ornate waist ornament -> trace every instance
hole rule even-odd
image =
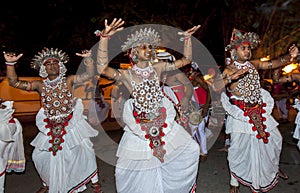
[[[230,99],[232,104],[236,105],[238,107],[242,110],[244,111],[244,116],[250,117],[249,118],[249,123],[252,124],[252,131],[257,132],[256,138],[258,139],[262,139],[264,143],[268,143],[268,138],[270,135],[270,133],[265,131],[266,127],[267,128],[265,124],[263,123],[266,121],[266,117],[265,117],[262,115],[266,113],[266,110],[263,108],[266,107],[266,103],[258,104],[259,103],[254,104],[252,103],[248,103],[248,104],[241,100]]]
[[[141,130],[146,132],[145,133],[145,138],[149,140],[149,146],[153,151],[153,156],[157,157],[161,162],[164,162],[164,156],[166,152],[166,150],[162,147],[166,144],[165,143],[162,139],[162,137],[166,135],[165,134],[162,129],[167,127],[167,123],[165,122],[166,118],[166,110],[164,107],[160,107],[158,111],[160,115],[156,118],[151,120],[147,119],[145,119],[139,115],[138,115],[136,111],[133,112],[134,117],[135,115],[136,123],[141,125]]]

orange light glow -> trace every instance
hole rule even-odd
[[[270,55],[267,56],[259,59],[261,60],[259,61],[269,61],[270,59]]]
[[[287,74],[292,72],[294,70],[298,68],[298,63],[292,63],[288,65],[283,68],[282,67],[283,74]]]
[[[157,48],[156,51],[156,53],[165,52],[166,52],[166,49],[164,48]]]
[[[205,81],[210,79],[214,77],[213,76],[209,74],[205,75],[204,74],[203,78]]]

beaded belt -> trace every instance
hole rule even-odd
[[[266,117],[263,117],[263,113],[264,114],[267,112],[262,108],[266,107],[266,103],[261,104],[255,103],[256,104],[246,103],[243,101],[242,100],[230,99],[230,102],[238,107],[242,110],[244,111],[244,116],[248,116],[250,120],[249,119],[249,123],[253,125],[252,128],[253,131],[257,131],[258,132],[255,138],[262,139],[264,143],[268,143],[268,138],[270,135],[270,133],[265,131],[266,127],[267,128],[265,124],[263,123],[266,121]]]
[[[166,118],[166,109],[162,106],[158,111],[161,115],[154,119],[143,119],[138,115],[136,111],[133,112],[134,117],[135,115],[136,123],[141,125],[141,130],[146,132],[145,137],[145,138],[149,140],[149,146],[153,151],[153,156],[157,157],[163,164],[164,160],[164,156],[166,152],[166,150],[162,147],[166,144],[165,143],[162,139],[162,138],[165,134],[162,129],[167,127],[167,123],[165,122]]]

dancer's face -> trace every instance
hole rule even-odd
[[[251,49],[250,45],[247,43],[243,43],[237,48],[236,49],[238,58],[237,59],[238,62],[244,62],[251,59],[252,56]]]
[[[147,44],[143,44],[137,47],[138,56],[140,60],[147,60],[147,61],[151,59],[152,55],[153,55],[152,46],[153,45],[149,44],[145,43]]]
[[[44,64],[46,69],[47,74],[50,76],[60,75],[59,74],[59,61],[55,59],[51,59],[47,60]]]

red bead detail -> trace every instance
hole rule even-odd
[[[61,143],[65,142],[64,141],[63,137],[62,139],[61,137]]]
[[[69,114],[68,117],[70,119],[74,116],[71,114]]]
[[[141,130],[144,131],[146,130],[146,128],[143,124],[143,126],[141,126]]]
[[[249,122],[251,124],[254,122],[250,119]]]
[[[262,117],[262,120],[265,121],[266,121],[266,117]]]
[[[262,113],[266,113],[266,110],[262,109],[261,111]]]
[[[257,129],[254,125],[252,128],[253,131],[256,131]]]
[[[240,106],[241,109],[244,109],[245,106],[243,102]]]
[[[47,133],[48,136],[52,135],[52,132],[51,131]]]
[[[161,110],[162,113],[165,113],[166,112],[166,108],[164,107],[162,107]]]
[[[61,132],[62,135],[65,135],[66,133],[65,129],[64,131],[63,129]]]
[[[153,155],[156,156],[157,154],[156,150],[155,152],[154,150]]]
[[[47,122],[48,122],[48,118],[46,118],[42,121]]]
[[[148,139],[150,138],[150,135],[149,134],[145,134],[145,138]]]
[[[48,150],[51,151],[53,150],[51,146]]]
[[[189,125],[186,123],[184,123],[184,127],[187,127]]]
[[[165,142],[163,141],[160,143],[163,145],[165,145]]]
[[[264,130],[268,127],[267,126],[263,124],[262,126]]]
[[[52,143],[53,141],[54,140],[49,140],[49,143]]]
[[[244,112],[244,116],[248,116],[248,112]]]
[[[58,149],[61,150],[62,150],[62,146],[58,146]]]
[[[50,128],[50,125],[47,124],[45,127],[46,128]]]
[[[9,123],[15,123],[14,117],[13,119],[12,117],[9,121]]]
[[[150,142],[149,145],[152,150],[154,146],[152,142]]]
[[[52,152],[53,156],[56,156],[56,152]]]
[[[134,117],[138,116],[138,113],[136,111],[133,111],[133,116],[136,116]]]
[[[261,138],[260,134],[257,134],[256,137],[257,139],[261,139]]]
[[[268,143],[268,139],[266,138],[264,138],[263,141],[265,144]]]
[[[164,132],[160,132],[160,136],[162,137],[166,135],[165,134]]]
[[[266,136],[269,137],[270,135],[270,133],[268,132],[266,132]]]
[[[163,128],[167,128],[168,124],[167,123],[163,123],[163,127],[162,125]]]
[[[162,114],[162,116],[161,114],[162,118],[166,119],[164,118],[166,118],[166,114]]]
[[[165,148],[164,150],[163,148],[162,153],[165,154],[166,152]]]
[[[68,122],[67,121],[62,124],[66,127],[67,125],[68,127]]]
[[[263,103],[262,106],[265,107],[266,107],[266,103]]]

